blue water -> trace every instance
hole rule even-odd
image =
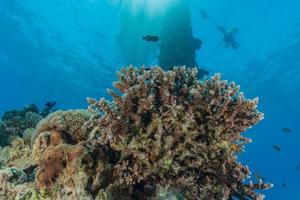
[[[59,109],[83,108],[87,106],[86,97],[107,97],[106,90],[116,78],[115,74],[118,69],[129,64],[150,66],[158,63],[157,58],[159,43],[146,43],[139,37],[146,33],[159,34],[161,21],[166,6],[176,0],[163,1],[153,0],[59,0],[0,0],[0,114],[10,109],[21,108],[27,104],[33,103],[41,106],[49,100],[55,100]],[[274,188],[266,192],[267,199],[276,200],[300,200],[300,172],[296,169],[300,159],[300,130],[299,126],[300,104],[300,0],[254,0],[250,1],[230,0],[190,0],[191,19],[194,37],[200,38],[203,42],[203,48],[197,51],[197,62],[212,74],[220,72],[225,79],[232,80],[239,84],[247,97],[260,97],[259,109],[265,113],[265,120],[246,133],[254,142],[246,147],[246,152],[239,157],[247,166],[274,184]],[[217,23],[227,27],[236,26],[239,30],[237,37],[241,47],[237,50],[225,48],[222,42],[222,35],[210,21],[202,19],[199,9],[203,7]],[[272,145],[280,145],[282,150],[278,152],[274,151]],[[292,129],[292,133],[286,134],[281,129],[286,127]],[[124,22],[131,26],[124,29]],[[281,187],[284,182],[287,187]]]

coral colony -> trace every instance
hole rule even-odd
[[[159,67],[154,67],[147,70],[131,67],[121,69],[118,75],[119,81],[114,84],[115,90],[108,90],[112,97],[113,101],[88,99],[90,105],[87,110],[73,110],[53,112],[39,122],[37,126],[21,138],[15,139],[10,146],[1,149],[0,192],[1,199],[37,200],[44,199],[84,199],[88,200],[125,199],[190,199],[209,200],[248,199],[259,200],[265,197],[256,191],[268,189],[273,186],[260,180],[254,184],[250,179],[250,171],[248,167],[238,162],[236,154],[244,150],[244,145],[251,141],[241,133],[263,119],[263,114],[257,110],[258,99],[249,100],[244,98],[237,85],[222,80],[218,74],[208,80],[201,82],[197,80],[197,69],[178,67],[168,71],[164,71]]]

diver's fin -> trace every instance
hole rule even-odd
[[[238,34],[239,30],[235,27],[234,27],[230,29],[229,34],[234,35]]]
[[[203,19],[208,19],[209,18],[205,10],[204,9],[200,9],[200,12]]]

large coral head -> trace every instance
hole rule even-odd
[[[114,99],[111,103],[103,99],[99,101],[89,99],[90,109],[96,116],[89,122],[99,129],[99,137],[98,142],[110,149],[117,158],[114,167],[114,185],[119,185],[142,189],[153,188],[153,196],[159,186],[170,187],[180,191],[189,199],[227,199],[241,196],[254,199],[259,196],[252,187],[245,185],[244,181],[250,173],[248,168],[237,162],[235,154],[241,151],[250,140],[240,134],[262,119],[263,115],[257,109],[258,99],[248,100],[239,91],[239,86],[222,80],[218,74],[205,81],[197,81],[197,70],[183,67],[177,67],[169,71],[164,71],[159,67],[154,67],[148,70],[131,67],[122,69],[118,74],[119,80],[114,85],[119,91],[108,90]],[[269,187],[259,182],[254,188],[261,190]]]

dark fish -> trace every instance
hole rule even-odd
[[[300,171],[300,163],[298,163],[297,166],[297,171]]]
[[[286,133],[291,133],[293,131],[289,128],[282,128],[282,131]]]
[[[286,188],[287,184],[286,183],[282,183],[282,187],[285,188]]]
[[[158,36],[150,35],[146,35],[148,36],[143,36],[143,40],[152,42],[156,42],[159,41],[159,37]]]
[[[46,103],[45,106],[45,107],[52,108],[56,105],[56,102],[54,101],[50,101]]]
[[[52,112],[56,111],[55,110],[55,108],[54,108],[56,104],[56,102],[54,101],[50,101],[46,103],[44,109],[42,110],[41,115],[45,117]]]
[[[274,145],[272,146],[274,150],[279,151],[277,152],[281,151],[281,149],[279,145]]]

